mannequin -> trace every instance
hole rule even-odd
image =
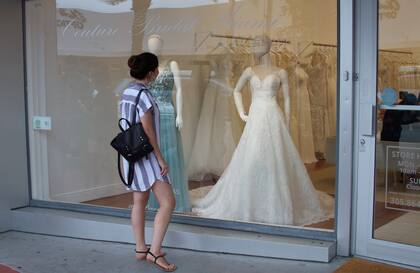
[[[192,211],[203,217],[261,223],[291,225],[307,225],[333,217],[333,199],[325,193],[318,193],[313,186],[302,161],[288,131],[289,111],[289,103],[287,73],[284,69],[272,66],[268,54],[270,50],[271,41],[266,37],[256,37],[253,46],[254,54],[259,64],[253,67],[248,67],[242,74],[234,90],[236,106],[241,117],[246,123],[243,133],[228,166],[216,184],[203,199],[199,200]],[[251,87],[252,99],[249,114],[245,114],[242,102],[241,90],[248,81]],[[284,92],[286,119],[277,102],[277,93],[281,86]]]
[[[253,71],[261,81],[265,81],[266,77],[275,72],[280,76],[284,100],[284,107],[285,111],[287,128],[289,128],[290,120],[290,101],[289,96],[288,75],[285,70],[275,66],[273,66],[270,57],[270,50],[272,42],[267,36],[257,36],[253,43],[253,54],[257,64],[252,69]],[[236,107],[239,114],[242,120],[246,122],[248,118],[244,110],[242,96],[241,91],[247,82],[245,77],[241,76],[235,88],[234,93],[234,98]]]
[[[180,70],[177,62],[172,60],[169,64],[170,69],[174,76],[174,82],[176,94],[176,111],[177,115],[176,120],[176,125],[179,130],[183,127],[182,109],[183,103],[182,92],[180,73]],[[148,51],[159,57],[159,71],[163,71],[163,70],[168,63],[162,62],[160,57],[163,46],[163,41],[159,35],[154,34],[149,37],[148,42]]]
[[[176,200],[175,212],[180,212],[182,213],[190,211],[190,206],[186,173],[185,168],[181,135],[179,131],[183,127],[182,110],[182,93],[180,73],[179,67],[177,61],[162,61],[161,54],[163,46],[163,41],[159,35],[151,35],[147,42],[148,46],[148,50],[158,56],[160,65],[159,70],[159,74],[155,81],[150,84],[149,89],[156,100],[158,106],[161,113],[160,118],[160,148],[165,159],[168,163],[169,167],[169,176],[172,181],[172,185]],[[159,206],[157,201],[152,194],[148,204],[148,209],[157,209]],[[173,91],[176,95],[176,108],[173,104]]]

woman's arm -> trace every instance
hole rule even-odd
[[[163,157],[159,147],[156,133],[154,127],[152,109],[149,109],[141,118],[141,122],[144,130],[149,139],[149,141],[153,148],[158,161],[161,168],[161,175],[165,175],[168,173],[169,169],[167,164]]]

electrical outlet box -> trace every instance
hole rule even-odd
[[[51,117],[43,116],[34,116],[33,119],[33,129],[36,130],[47,130],[47,131],[51,130],[52,126],[51,125]]]

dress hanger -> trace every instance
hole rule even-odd
[[[233,53],[233,52],[230,48],[225,46],[222,42],[218,42],[218,44],[209,52],[207,53],[210,54],[214,54],[215,51],[219,49],[221,49],[225,51],[225,52],[222,53]]]

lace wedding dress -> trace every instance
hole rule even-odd
[[[199,216],[212,218],[283,225],[306,225],[328,219],[333,216],[333,198],[324,193],[320,193],[315,190],[286,127],[284,116],[276,100],[276,95],[281,83],[279,74],[271,74],[262,79],[257,76],[250,67],[245,72],[250,82],[252,95],[252,100],[246,125],[243,134],[228,166],[217,183],[203,199],[196,201],[193,210]]]

